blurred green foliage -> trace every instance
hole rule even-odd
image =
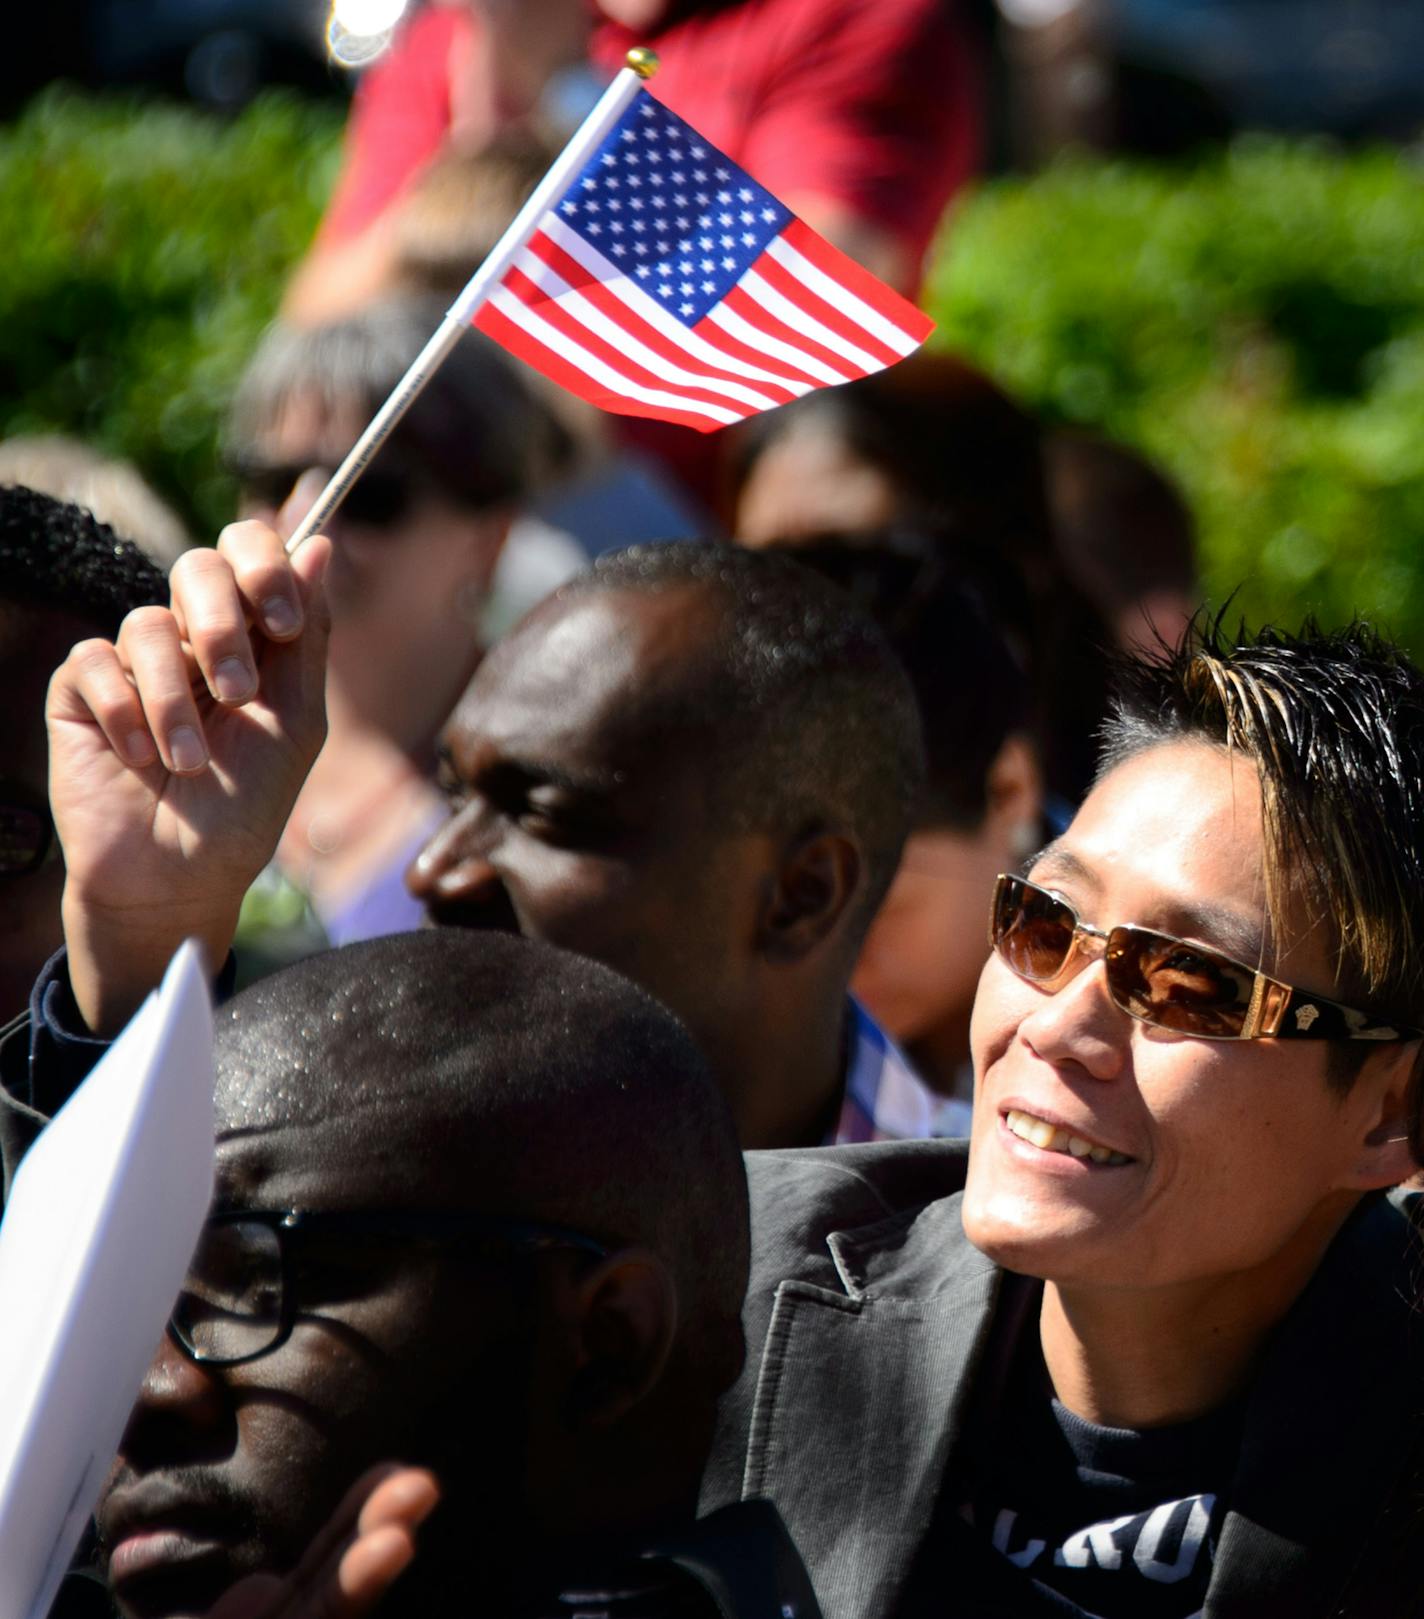
[[[1344,153],[1324,144],[1247,139],[1183,169],[1075,159],[1034,177],[993,180],[969,196],[952,215],[928,287],[940,344],[960,348],[1049,418],[1097,426],[1150,454],[1180,480],[1201,520],[1206,583],[1217,600],[1235,588],[1248,615],[1294,618],[1308,605],[1335,621],[1358,608],[1379,616],[1424,653],[1424,176],[1393,151]],[[231,516],[233,489],[218,465],[217,434],[233,386],[312,231],[337,169],[341,108],[270,95],[229,123],[190,109],[51,91],[0,133],[0,221],[9,247],[0,265],[0,432],[67,430],[134,460],[204,538]]]
[[[928,305],[942,325],[933,341],[962,350],[1051,419],[1098,427],[1147,453],[1180,481],[1200,521],[1205,582],[1216,601],[1234,589],[1248,618],[1296,619],[1307,606],[1334,623],[1359,608],[1424,652],[1424,177],[1394,151],[1344,153],[1327,145],[1252,138],[1182,169],[1076,159],[1029,179],[1003,179],[983,186],[952,215],[931,280]]]
[[[308,242],[335,174],[341,109],[274,95],[228,123],[189,109],[54,91],[34,101],[19,121],[0,130],[0,234],[9,245],[0,261],[0,433],[66,431],[134,460],[201,538],[231,518],[234,490],[217,463],[217,435],[233,386],[263,326],[272,317],[287,273]]]

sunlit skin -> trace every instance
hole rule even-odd
[[[964,1223],[969,1239],[1006,1268],[1047,1280],[1042,1320],[1045,1356],[1060,1398],[1088,1418],[1132,1427],[1188,1417],[1220,1401],[1241,1381],[1263,1336],[1299,1292],[1360,1195],[1408,1174],[1407,1151],[1401,1142],[1403,1092],[1414,1050],[1409,1044],[1372,1052],[1351,1091],[1343,1097],[1327,1085],[1325,1043],[1212,1041],[1175,1034],[1132,1019],[1109,1000],[1101,959],[1073,962],[1052,984],[1029,984],[993,955],[983,970],[971,1031],[977,1090]],[[1266,924],[1259,784],[1250,761],[1192,742],[1157,747],[1117,767],[1092,790],[1067,832],[1030,869],[1031,879],[1062,894],[1086,921],[1103,928],[1127,921],[1207,944],[1328,996],[1335,985],[1324,931],[1297,925],[1288,941],[1273,940]],[[1011,1135],[1004,1121],[1010,1109],[1028,1112],[1132,1159],[1110,1167],[1038,1148]]]
[[[664,702],[713,619],[687,591],[596,592],[543,607],[486,660],[446,729],[444,770],[454,813],[413,866],[406,881],[440,924],[508,928],[577,951],[618,970],[664,1001],[698,1037],[730,1102],[744,1145],[814,1144],[831,1124],[842,1075],[845,885],[818,864],[792,865],[771,833],[729,825],[714,795],[709,730],[667,711]],[[803,906],[817,912],[804,929],[775,921]]]
[[[478,619],[508,527],[508,513],[474,513],[457,506],[406,464],[415,475],[409,507],[398,521],[378,526],[361,523],[340,512],[325,525],[334,542],[327,584],[333,619],[328,680],[329,740],[307,783],[279,857],[291,876],[320,901],[336,905],[409,847],[438,812],[438,801],[425,778],[436,733],[473,672],[482,650]],[[312,391],[290,395],[259,442],[259,453],[273,465],[318,468],[281,515],[283,523],[296,523],[362,429],[365,414],[352,403],[330,405]],[[279,527],[277,512],[258,507],[248,514]],[[306,832],[314,826],[321,834],[314,844]]]
[[[456,682],[473,668],[474,623],[454,610],[457,600],[477,600],[487,588],[508,528],[508,513],[475,514],[454,504],[428,483],[416,483],[408,513],[399,522],[377,528],[365,526],[338,512],[323,527],[334,543],[327,588],[333,614],[332,663],[349,683],[358,680],[361,658],[378,651],[377,667],[392,679],[414,677],[435,658],[443,676],[446,663],[452,666],[446,682]],[[335,470],[365,426],[369,413],[356,400],[329,406],[316,392],[293,392],[259,440],[259,453],[272,463]],[[269,508],[251,507],[242,513],[273,525],[277,513]],[[447,713],[461,686],[455,683],[444,708]]]
[[[1001,851],[982,857],[975,836],[946,829],[928,829],[911,834],[895,877],[863,945],[851,987],[883,1027],[904,1045],[915,1046],[942,1033],[944,1055],[955,1062],[964,1060],[974,990],[987,948],[982,929],[975,926],[997,871],[1005,869]]]
[[[655,693],[681,659],[687,625],[681,612],[641,614],[639,601],[592,594],[547,623],[546,633],[524,633],[489,659],[445,730],[445,781],[454,815],[423,853],[410,878],[439,922],[509,926],[601,960],[666,997],[692,981],[704,953],[728,957],[754,926],[741,866],[758,855],[750,840],[726,838],[710,822],[702,760],[649,729],[647,693]],[[737,1014],[739,998],[730,972],[705,975],[700,1020]]]
[[[594,0],[596,9],[609,19],[635,31],[643,32],[657,27],[677,12],[695,9],[690,3],[677,4],[674,0]]]
[[[734,524],[737,542],[754,548],[805,543],[829,533],[869,533],[891,524],[899,513],[900,500],[889,478],[846,445],[831,425],[813,420],[793,425],[771,441],[758,455],[739,494]]]

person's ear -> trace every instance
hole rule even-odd
[[[838,930],[860,895],[866,879],[863,855],[853,839],[839,832],[819,831],[798,835],[787,843],[777,869],[768,880],[758,918],[756,944],[762,956],[785,964],[802,960]]]
[[[454,594],[454,609],[458,619],[482,632],[486,640],[497,639],[497,633],[489,623],[494,576],[512,525],[512,513],[504,508],[471,516],[467,521],[460,556],[460,569],[464,576]]]
[[[480,562],[486,571],[486,585],[490,582],[511,530],[514,514],[510,508],[499,507],[482,514],[477,527],[476,553]]]
[[[573,1301],[576,1362],[564,1406],[565,1419],[572,1428],[595,1429],[611,1428],[652,1391],[663,1375],[678,1328],[678,1303],[675,1285],[664,1262],[646,1248],[628,1248],[608,1256],[578,1282]]]
[[[499,507],[469,515],[463,524],[462,567],[466,574],[468,587],[487,595],[492,583],[495,570],[511,530],[514,515],[511,509]]]
[[[1017,842],[1022,843],[1026,832],[1029,844],[1033,843],[1042,812],[1043,789],[1041,769],[1030,739],[1022,733],[1015,732],[1006,737],[990,766],[986,780],[986,819]]]
[[[1417,1087],[1424,1079],[1424,1055],[1418,1041],[1394,1043],[1373,1053],[1354,1085],[1363,1090],[1366,1103],[1365,1129],[1352,1176],[1352,1185],[1361,1191],[1384,1188],[1399,1184],[1420,1171],[1412,1153]]]

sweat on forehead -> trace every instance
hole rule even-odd
[[[218,1018],[216,1110],[220,1137],[291,1133],[286,1158],[309,1150],[367,1162],[379,1155],[397,1168],[402,1197],[414,1206],[424,1198],[558,1221],[609,1240],[647,1243],[671,1264],[691,1310],[736,1321],[745,1284],[748,1246],[746,1182],[730,1114],[700,1052],[682,1025],[651,997],[602,965],[551,946],[500,933],[438,929],[372,940],[311,958],[258,983],[234,999]]]
[[[459,929],[434,929],[372,940],[309,958],[254,985],[231,1001],[218,1017],[216,1106],[219,1132],[226,1136],[319,1126],[353,1140],[402,1138],[402,1150],[433,1162],[469,1152],[475,1142],[486,1161],[506,1130],[516,1147],[530,1130],[543,1132],[542,1149],[557,1154],[562,1139],[593,1160],[618,1128],[640,1136],[666,1127],[666,1107],[677,1104],[698,1114],[702,1090],[714,1091],[700,1054],[681,1025],[652,998],[604,966],[552,946],[507,934]],[[601,1119],[597,1143],[579,1134],[584,1118]]]
[[[219,1016],[217,1100],[220,1128],[228,1131],[333,1122],[396,1108],[417,1123],[436,1118],[452,1122],[516,1101],[555,1095],[593,1083],[601,1062],[572,1059],[571,1042],[616,1032],[619,1047],[667,1019],[650,999],[614,974],[579,957],[509,935],[435,930],[374,940],[314,956],[261,981],[234,999]]]

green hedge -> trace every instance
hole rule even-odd
[[[1335,620],[1359,606],[1424,645],[1424,179],[1393,152],[1342,153],[1320,144],[1248,141],[1181,170],[1123,162],[1072,162],[1032,178],[994,180],[970,196],[951,217],[928,291],[941,343],[957,345],[1052,418],[1099,425],[1161,460],[1182,482],[1201,518],[1207,583],[1218,598],[1236,587],[1249,614],[1293,617],[1308,604]],[[341,109],[270,96],[227,124],[192,110],[57,92],[41,97],[0,139],[0,432],[67,429],[135,459],[203,536],[229,516],[233,492],[216,463],[216,435],[232,386],[312,230],[335,171]]]
[[[931,281],[930,308],[942,324],[935,341],[962,349],[1053,419],[1098,425],[1154,456],[1180,480],[1201,520],[1206,583],[1217,600],[1233,589],[1247,615],[1293,619],[1308,605],[1335,622],[1357,608],[1380,618],[1424,653],[1424,178],[1416,166],[1393,152],[1343,153],[1324,144],[1243,140],[1185,170],[1076,160],[1032,178],[993,181],[968,199],[950,219]]]
[[[335,173],[341,109],[274,96],[228,123],[190,110],[114,99],[93,100],[62,91],[45,94],[0,139],[0,359],[0,434],[52,430],[72,432],[136,461],[200,536],[211,536],[232,514],[233,490],[216,463],[216,437],[234,382],[273,311],[287,271],[308,242]]]

